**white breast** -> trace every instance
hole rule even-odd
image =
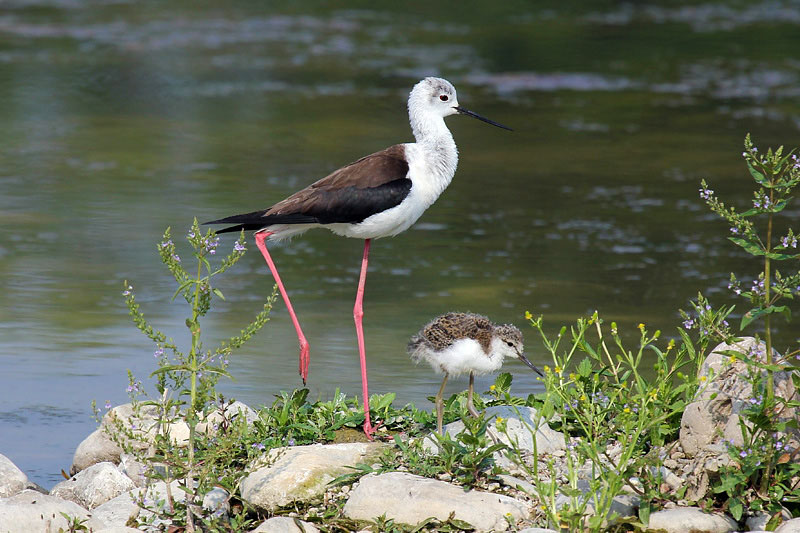
[[[492,357],[486,354],[480,344],[473,339],[459,339],[446,349],[439,351],[433,351],[426,347],[421,347],[418,356],[428,362],[434,370],[440,373],[445,372],[452,376],[456,376],[473,372],[478,375],[494,372],[502,366],[503,356]]]
[[[405,156],[409,166],[408,178],[412,180],[412,186],[407,197],[397,206],[371,216],[357,224],[332,224],[325,226],[335,233],[346,237],[366,239],[397,235],[411,227],[436,200],[453,179],[457,163],[457,152],[451,137],[451,146],[413,143],[405,144]]]

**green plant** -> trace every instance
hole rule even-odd
[[[761,271],[746,288],[732,272],[728,287],[735,295],[746,298],[751,308],[742,315],[739,329],[743,331],[763,319],[764,348],[763,357],[756,353],[745,354],[735,351],[724,351],[725,355],[744,361],[752,370],[748,378],[753,388],[755,403],[741,412],[744,420],[741,426],[744,446],[728,446],[734,464],[722,471],[722,483],[715,491],[726,496],[723,504],[738,519],[745,508],[764,510],[777,516],[783,504],[800,501],[796,483],[788,482],[798,471],[793,461],[786,460],[784,436],[789,429],[797,430],[797,420],[787,420],[782,414],[800,405],[795,398],[775,397],[775,372],[790,372],[796,387],[800,382],[796,375],[798,349],[786,349],[783,356],[775,359],[773,348],[773,315],[780,314],[790,321],[792,312],[785,302],[800,293],[800,271],[785,276],[773,264],[777,261],[794,261],[800,258],[797,235],[792,228],[779,231],[780,216],[793,198],[793,191],[800,181],[800,158],[792,151],[784,153],[783,147],[761,154],[748,134],[745,139],[743,157],[749,172],[757,187],[753,194],[752,207],[742,212],[725,205],[708,186],[705,180],[701,181],[700,196],[712,211],[724,219],[730,226],[729,240],[761,261]]]
[[[167,485],[166,501],[157,511],[184,525],[188,531],[194,530],[197,516],[205,520],[198,502],[199,494],[231,476],[236,477],[230,467],[241,462],[241,440],[247,440],[248,429],[246,424],[234,423],[225,416],[225,400],[216,393],[215,386],[221,376],[229,376],[227,369],[231,353],[253,337],[267,322],[276,294],[275,289],[261,311],[240,333],[210,350],[205,350],[201,336],[200,319],[209,312],[213,297],[224,299],[222,292],[212,285],[212,279],[232,267],[245,253],[244,233],[240,235],[231,253],[222,259],[218,267],[212,267],[210,260],[216,255],[219,239],[210,231],[202,235],[196,219],[187,236],[197,265],[193,275],[185,269],[167,228],[157,248],[161,259],[179,285],[172,298],[181,296],[189,306],[190,315],[185,322],[190,334],[188,351],[181,350],[173,340],[148,322],[136,301],[133,287],[125,282],[123,294],[134,324],[155,344],[155,355],[159,366],[153,373],[158,397],[150,399],[142,388],[142,384],[130,374],[128,391],[132,398],[137,421],[149,420],[147,427],[116,425],[117,439],[151,466],[146,474],[151,480],[160,479]],[[180,504],[171,492],[170,481],[181,479],[180,489],[186,493],[185,504]],[[155,452],[147,456],[134,443],[143,441],[151,443]],[[185,444],[174,435],[182,426],[188,430]],[[228,488],[236,488],[235,479],[227,479]],[[205,424],[202,432],[198,430],[201,421]]]
[[[567,484],[563,487],[556,482],[557,474],[552,461],[543,465],[535,450],[531,466],[520,460],[522,454],[513,438],[509,457],[527,470],[534,483],[542,508],[550,521],[575,530],[583,528],[598,532],[617,517],[610,510],[615,497],[625,488],[641,496],[640,520],[647,524],[652,502],[658,499],[658,476],[650,467],[656,463],[651,453],[676,437],[682,410],[696,391],[696,381],[680,370],[688,366],[694,368],[697,355],[686,334],[681,332],[683,342],[677,349],[674,338],[668,341],[665,350],[656,345],[660,332],[649,334],[644,324],[639,325],[639,345],[633,350],[625,348],[615,323],[611,323],[609,336],[597,312],[592,317],[579,319],[569,331],[564,326],[553,339],[545,333],[542,317],[534,318],[528,312],[527,317],[542,337],[545,348],[553,359],[554,367],[545,366],[545,392],[538,406],[542,420],[559,420],[560,428],[567,436]],[[643,356],[647,351],[655,357],[655,376],[647,378],[643,372]],[[596,332],[596,340],[590,340],[590,331]]]
[[[63,512],[58,513],[68,521],[68,527],[66,530],[63,528],[59,528],[59,533],[71,533],[86,532],[90,531],[86,524],[88,520],[80,518],[76,516],[72,516]]]

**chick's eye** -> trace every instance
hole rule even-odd
[[[509,347],[513,347],[513,343],[509,341],[506,342],[506,343]]]
[[[439,97],[441,101],[448,101],[449,97],[447,95],[443,94]]]

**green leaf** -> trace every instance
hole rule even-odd
[[[747,166],[749,171],[756,182],[763,186],[768,187],[769,183],[765,176],[760,172],[754,168],[750,161],[746,161]]]
[[[738,237],[731,236],[727,238],[749,253],[756,256],[762,256],[766,254],[763,248],[759,243]]]
[[[507,392],[510,388],[513,379],[511,374],[507,372],[503,372],[496,378],[495,385],[496,390],[500,392]]]
[[[731,498],[729,501],[729,505],[728,509],[731,514],[736,521],[740,520],[743,513],[743,505],[741,500],[737,498]]]
[[[224,301],[225,299],[224,295],[223,294],[219,289],[215,288],[213,290],[214,294]]]
[[[760,317],[767,314],[781,313],[785,316],[787,320],[791,320],[791,310],[786,306],[770,306],[766,308],[756,308],[752,309],[743,315],[740,329],[744,329],[748,325],[755,320]]]
[[[591,362],[588,358],[584,358],[580,363],[577,368],[577,372],[581,377],[586,378],[590,376],[592,368]]]

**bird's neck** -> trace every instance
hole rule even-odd
[[[439,116],[421,116],[410,112],[410,122],[417,145],[421,148],[428,166],[446,180],[445,187],[455,174],[458,161],[458,151],[452,135],[447,127],[443,118]]]

